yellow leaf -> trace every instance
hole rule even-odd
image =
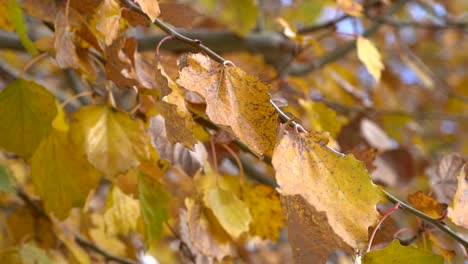
[[[36,83],[22,79],[18,79],[4,88],[0,93],[0,147],[12,152],[25,159],[30,158],[42,139],[48,135],[52,125],[52,121],[57,113],[55,102],[55,97],[46,88]]]
[[[362,16],[362,12],[363,8],[361,4],[355,1],[351,0],[337,0],[337,8],[341,9],[344,12],[352,16],[358,17]]]
[[[368,228],[376,223],[380,217],[376,209],[376,205],[385,198],[379,187],[373,184],[364,164],[355,159],[352,155],[341,157],[315,141],[318,136],[309,134],[286,134],[282,138],[273,155],[272,162],[276,172],[277,181],[282,195],[292,195],[299,194],[319,212],[325,212],[329,223],[336,235],[340,236],[347,244],[354,248],[361,248],[365,246],[368,236]]]
[[[158,0],[135,0],[136,3],[138,3],[144,13],[150,18],[152,22],[160,15],[160,10],[158,2]]]
[[[394,240],[388,246],[381,250],[377,250],[369,252],[363,257],[362,262],[364,264],[382,264],[391,263],[404,264],[408,263],[419,264],[441,264],[445,262],[442,257],[431,252],[423,249],[412,246],[402,246],[398,240]]]
[[[89,256],[85,250],[78,246],[76,242],[72,238],[65,235],[59,232],[57,235],[60,239],[65,245],[69,252],[69,263],[76,264],[91,264],[91,260]]]
[[[57,130],[53,130],[48,137],[43,140],[39,146],[31,159],[31,176],[36,190],[38,194],[44,202],[46,211],[54,213],[58,218],[63,219],[68,216],[69,210],[73,207],[82,207],[90,190],[98,186],[99,180],[99,174],[82,155],[75,151],[75,146],[70,142],[66,133]]]
[[[104,221],[106,229],[106,233],[110,235],[120,235],[124,236],[132,231],[136,231],[137,227],[138,220],[140,215],[140,211],[138,201],[123,193],[119,188],[114,186],[108,196],[107,209],[104,215]]]
[[[115,0],[104,0],[101,4],[97,10],[97,15],[98,17],[97,21],[96,28],[99,32],[103,34],[105,43],[107,46],[111,45],[113,41],[117,38],[119,30],[120,24],[120,20],[121,16],[119,3]]]
[[[207,207],[211,209],[221,225],[226,231],[229,234],[236,239],[240,237],[243,233],[248,232],[252,218],[248,209],[246,206],[234,193],[216,187],[207,191],[204,196],[204,202]]]
[[[80,149],[81,153],[85,153],[89,161],[102,173],[111,179],[119,173],[125,172],[129,169],[138,166],[141,160],[145,160],[149,158],[148,139],[142,122],[138,119],[132,120],[129,114],[109,106],[99,105],[89,105],[81,108],[71,116],[70,133],[71,137],[76,144]]]
[[[359,60],[364,64],[366,68],[369,72],[375,79],[377,83],[380,81],[381,73],[384,67],[380,53],[371,41],[363,37],[359,36],[357,39],[357,52]]]
[[[331,109],[327,107],[324,103],[320,102],[307,101],[300,99],[299,102],[302,107],[306,110],[307,115],[310,125],[311,129],[318,131],[324,131],[329,132],[334,139],[345,122],[345,120],[338,118],[337,113]]]
[[[466,177],[466,173],[465,171],[466,165],[464,165],[461,170],[457,178],[458,182],[457,189],[452,204],[450,208],[449,215],[450,219],[456,224],[465,228],[468,229],[468,219],[467,215],[468,211],[468,180]]]
[[[158,240],[161,236],[163,229],[164,222],[169,219],[169,206],[170,196],[165,192],[164,188],[157,178],[147,175],[140,171],[138,179],[140,207],[145,231],[145,237],[148,243]],[[156,174],[162,175],[163,171],[157,170]]]
[[[104,216],[101,214],[94,213],[90,215],[92,224],[92,228],[89,229],[89,234],[92,240],[98,245],[103,248],[110,253],[122,256],[126,254],[126,249],[125,244],[114,235],[109,235],[106,229],[104,221]]]
[[[21,257],[22,261],[23,264],[53,264],[52,260],[48,257],[47,252],[42,249],[33,244],[33,243],[29,242],[21,246],[19,253]]]
[[[237,67],[227,66],[222,65],[210,60],[207,56],[200,54],[192,54],[183,58],[180,63],[182,67],[179,78],[178,83],[186,89],[197,92],[204,97],[207,103],[206,111],[209,118],[214,122],[220,125],[230,127],[236,136],[257,154],[261,155],[265,154],[269,155],[272,153],[276,139],[276,130],[277,114],[270,103],[269,86],[264,84],[256,77],[247,74]]]
[[[408,200],[411,205],[415,208],[434,218],[437,218],[443,216],[444,212],[445,212],[446,206],[437,202],[434,198],[427,195],[420,191],[417,192],[413,194],[409,195],[408,196]]]

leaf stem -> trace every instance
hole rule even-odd
[[[406,210],[412,214],[432,224],[445,233],[461,244],[466,248],[468,248],[468,242],[462,238],[451,229],[442,221],[439,220],[435,218],[433,218],[418,210],[404,202],[400,200],[391,194],[384,190],[383,189],[384,194],[388,197],[389,200],[400,205],[400,207]]]
[[[401,203],[395,203],[393,207],[387,212],[385,213],[377,224],[375,228],[372,233],[371,237],[370,237],[367,249],[365,253],[369,252],[371,248],[374,238],[378,230],[386,218],[388,217],[395,212],[399,208],[400,204]]]

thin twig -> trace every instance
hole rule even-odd
[[[400,204],[399,203],[395,203],[394,205],[389,211],[385,213],[377,224],[373,231],[369,240],[368,246],[366,252],[366,253],[370,251],[374,238],[378,230],[386,218],[387,218],[396,211],[398,210]]]

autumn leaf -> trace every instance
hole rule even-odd
[[[335,138],[345,121],[345,120],[338,118],[337,113],[331,109],[327,107],[324,103],[319,102],[307,101],[301,99],[299,102],[300,104],[306,111],[310,126],[314,131],[324,131],[329,132],[331,137]]]
[[[157,241],[162,234],[164,222],[169,219],[169,203],[170,197],[158,179],[140,172],[138,179],[139,199],[140,203],[141,213],[144,225],[145,233],[145,237],[148,242]],[[161,175],[163,171],[153,172],[153,173]]]
[[[75,151],[75,147],[69,140],[67,133],[55,130],[50,133],[50,135],[41,142],[31,159],[31,175],[35,189],[44,202],[46,211],[52,213],[59,218],[63,219],[68,216],[69,210],[74,207],[82,207],[88,195],[89,191],[97,187],[99,180],[99,174],[89,163],[86,159],[86,157]]]
[[[415,208],[434,218],[438,218],[444,215],[446,208],[446,206],[437,202],[435,199],[427,195],[420,191],[417,192],[413,194],[409,195],[408,196],[408,200],[411,205]]]
[[[439,202],[448,204],[452,203],[454,197],[458,187],[457,183],[461,170],[466,163],[464,159],[460,154],[456,153],[452,153],[445,156],[435,164],[426,170],[426,172],[430,178],[430,183],[431,187],[435,194],[435,196]]]
[[[320,212],[311,205],[300,195],[286,196],[282,197],[284,206],[283,211],[287,218],[288,239],[292,249],[293,257],[295,263],[325,263],[331,253],[338,250],[351,253],[353,251],[351,247],[344,242],[341,237],[336,234],[330,225],[325,212]]]
[[[368,253],[363,257],[362,262],[364,264],[379,264],[394,263],[398,263],[405,264],[403,263],[426,264],[441,264],[445,262],[442,257],[431,252],[423,249],[412,246],[402,246],[398,240],[394,240],[388,246],[381,250],[375,250]]]
[[[364,37],[359,36],[356,43],[357,47],[357,54],[360,61],[364,64],[366,68],[369,72],[375,79],[377,83],[380,81],[381,73],[384,67],[380,53],[371,41]]]
[[[120,24],[121,13],[120,12],[120,6],[118,2],[114,0],[104,0],[101,4],[97,10],[97,16],[101,19],[97,19],[96,29],[103,35],[105,43],[107,46],[111,45],[113,41],[117,38],[119,30]]]
[[[230,235],[235,239],[238,239],[243,233],[248,232],[250,223],[252,220],[248,207],[233,193],[216,187],[207,191],[204,196],[204,202],[207,207],[211,209],[221,225],[226,231]]]
[[[158,2],[158,0],[135,0],[135,2],[139,4],[143,12],[150,18],[152,22],[160,15],[160,10]]]
[[[240,0],[234,1],[228,0],[220,1],[222,6],[221,13],[219,16],[220,18],[226,25],[228,27],[235,32],[243,36],[247,35],[255,26],[257,22],[258,12],[258,8],[253,0]]]
[[[233,255],[234,251],[227,234],[223,233],[224,231],[219,225],[219,223],[215,222],[212,217],[209,216],[202,206],[200,202],[190,199],[186,199],[185,204],[187,208],[187,212],[181,212],[181,230],[184,240],[189,242],[195,248],[203,254],[210,257],[213,257],[220,261],[226,256]]]
[[[468,209],[468,179],[466,176],[466,170],[465,172],[466,165],[464,165],[460,171],[458,177],[458,181],[457,190],[454,196],[452,204],[450,207],[448,215],[453,222],[454,223],[467,229],[468,229],[468,219],[467,215]]]
[[[106,233],[112,235],[120,235],[124,236],[128,234],[132,231],[136,231],[139,217],[140,214],[139,201],[123,193],[119,188],[114,186],[108,196],[107,205],[106,204],[107,209],[104,215],[104,220]]]
[[[98,245],[103,248],[110,253],[118,255],[125,255],[126,247],[124,243],[120,240],[118,236],[114,235],[109,235],[109,233],[106,229],[105,221],[103,215],[99,213],[94,213],[90,215],[90,220],[93,226],[89,230],[89,235],[92,240]]]
[[[15,193],[15,188],[11,172],[6,164],[1,164],[3,163],[1,159],[2,159],[1,154],[0,157],[0,192]]]
[[[143,123],[137,119],[133,120],[128,113],[119,110],[105,105],[91,105],[82,107],[71,116],[70,133],[72,139],[79,148],[80,152],[85,153],[90,163],[98,169],[102,173],[111,179],[119,173],[122,173],[133,167],[137,167],[141,160],[145,160],[149,158],[149,154],[148,145],[149,141],[145,132]]]
[[[63,12],[59,12],[56,17],[55,24],[55,35],[54,46],[56,53],[56,60],[59,67],[64,68],[68,67],[78,69],[80,68],[80,60],[77,53],[75,42],[75,36],[70,26],[66,22],[65,14]]]
[[[376,209],[376,204],[384,200],[382,192],[372,181],[366,170],[365,165],[357,160],[351,155],[342,158],[316,141],[317,135],[307,134],[286,134],[282,138],[273,155],[272,162],[276,172],[277,181],[282,195],[292,195],[299,194],[319,212],[326,212],[326,217],[335,234],[341,237],[346,243],[354,248],[361,248],[365,246],[368,235],[368,227],[374,225],[380,217]]]
[[[163,87],[167,87],[171,92],[163,98],[163,101],[159,102],[159,108],[161,115],[165,118],[166,134],[167,138],[172,144],[179,143],[192,150],[197,141],[194,136],[195,123],[190,112],[185,104],[184,93],[181,87],[172,80],[165,72],[161,65],[159,67],[159,71],[156,71],[156,75],[160,75],[161,82]]]
[[[227,66],[222,65],[210,60],[207,56],[200,54],[192,54],[183,58],[180,62],[181,69],[178,83],[185,88],[198,93],[204,97],[207,103],[206,113],[211,120],[220,125],[230,127],[236,136],[243,142],[249,146],[251,150],[260,155],[264,154],[269,155],[272,153],[276,139],[276,126],[277,114],[269,102],[270,98],[268,94],[270,88],[255,77],[247,74],[237,67]]]
[[[47,136],[51,128],[53,120],[57,113],[54,95],[44,87],[34,82],[26,80],[20,78],[11,83],[0,92],[0,147],[12,152],[25,159],[29,159],[43,138]]]

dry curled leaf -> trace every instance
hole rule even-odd
[[[451,203],[457,189],[457,178],[462,168],[466,163],[464,159],[461,155],[456,153],[452,153],[443,157],[441,160],[426,170],[426,174],[430,177],[430,181],[431,187],[435,194],[435,196],[439,202],[447,204]]]
[[[205,98],[207,105],[206,112],[209,118],[214,122],[223,126],[230,127],[235,135],[255,152],[260,155],[264,154],[269,155],[272,153],[276,139],[276,126],[277,114],[274,108],[270,105],[269,87],[261,82],[258,78],[247,74],[237,67],[220,65],[206,56],[201,54],[192,54],[181,59],[180,64],[181,69],[178,84],[189,90],[199,93]]]
[[[468,179],[466,176],[465,164],[460,171],[458,177],[458,183],[457,190],[454,196],[452,204],[449,211],[449,216],[452,221],[456,224],[465,228],[468,229]]]

